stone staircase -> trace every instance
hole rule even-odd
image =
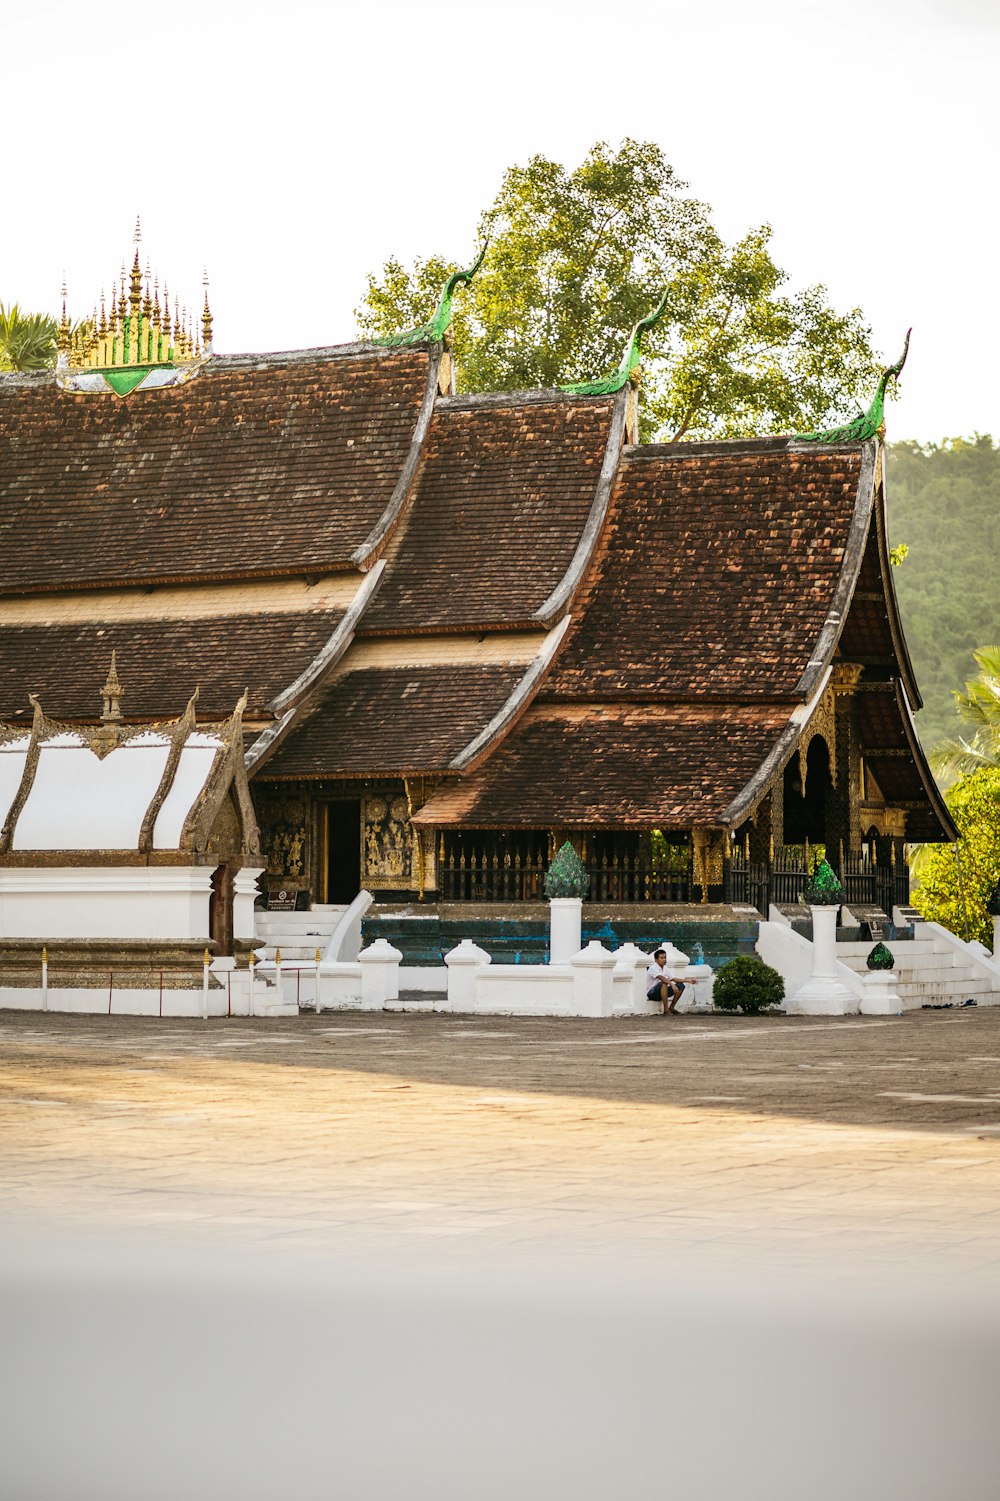
[[[340,918],[347,909],[345,905],[318,904],[308,911],[274,912],[258,909],[255,914],[255,929],[258,945],[266,950],[266,959],[273,960],[276,950],[280,949],[283,963],[293,964],[300,959],[313,961],[317,947],[324,953]]]
[[[962,952],[963,946],[922,930],[918,922],[913,940],[886,940],[895,960],[895,971],[899,978],[898,989],[904,1010],[918,1009],[923,1006],[961,1005],[970,999],[979,1004],[1000,1004],[1000,996],[994,980],[978,965],[974,954]],[[866,973],[866,959],[873,946],[871,940],[859,942],[837,942],[836,957],[860,976]]]

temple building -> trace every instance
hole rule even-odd
[[[882,407],[887,371],[868,415],[836,433],[699,443],[638,442],[638,328],[617,376],[578,389],[455,395],[448,331],[454,276],[429,324],[390,344],[355,344],[276,354],[214,355],[207,291],[199,329],[142,276],[137,252],[131,275],[75,336],[65,318],[57,370],[0,377],[0,721],[8,738],[30,727],[33,694],[67,731],[90,722],[114,651],[125,725],[174,720],[197,688],[199,717],[221,724],[245,694],[241,740],[269,889],[298,892],[299,905],[348,903],[365,887],[383,908],[489,912],[538,901],[553,848],[571,837],[591,874],[591,902],[636,916],[676,904],[747,910],[795,900],[817,845],[841,874],[850,898],[890,910],[908,901],[907,843],[957,837],[913,729],[921,702],[899,620],[888,553]],[[232,891],[212,903],[215,951],[233,952]],[[10,857],[10,826],[0,836],[0,868]]]

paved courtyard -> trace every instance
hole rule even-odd
[[[348,1497],[352,1501],[632,1500],[675,1491],[692,1501],[941,1501],[993,1501],[1000,1464],[995,1412],[1000,1390],[1000,1010],[966,1010],[878,1020],[696,1018],[518,1022],[393,1013],[228,1023],[0,1013],[0,1491],[21,1501],[147,1501]]]
[[[125,1232],[246,1247],[395,1255],[426,1264],[470,1254],[515,1259],[554,1250],[584,1265],[615,1261],[626,1245],[630,1267],[672,1259],[702,1266],[756,1251],[776,1268],[810,1267],[821,1256],[843,1275],[859,1264],[921,1274],[1000,1273],[1000,1009],[914,1013],[905,1019],[650,1018],[607,1021],[470,1019],[408,1014],[332,1014],[289,1021],[182,1021],[0,1013],[0,1194],[10,1230],[60,1225],[83,1235]]]

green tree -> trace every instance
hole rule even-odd
[[[0,302],[0,370],[32,371],[51,367],[56,364],[57,348],[57,325],[54,319],[43,314],[25,314],[16,303],[6,307]]]
[[[960,778],[945,796],[961,835],[957,849],[952,845],[925,846],[919,874],[920,886],[913,896],[913,903],[926,919],[938,922],[953,932],[992,945],[992,921],[986,906],[1000,876],[1000,767],[986,767]]]
[[[734,245],[727,245],[711,223],[709,207],[689,195],[656,144],[625,140],[617,150],[600,141],[573,170],[539,155],[507,170],[496,198],[480,217],[479,235],[491,240],[484,266],[457,298],[453,332],[459,388],[485,390],[548,387],[602,377],[616,369],[631,327],[669,293],[667,317],[644,338],[644,435],[696,438],[810,430],[855,415],[854,401],[870,399],[877,360],[861,311],[836,312],[821,285],[793,294],[769,252],[770,227],[753,228]],[[407,267],[393,258],[371,276],[357,318],[363,336],[385,337],[425,322],[453,264],[437,254]]]
[[[953,695],[960,718],[974,727],[974,733],[967,739],[959,737],[947,739],[935,748],[931,761],[936,775],[943,785],[948,785],[958,777],[986,767],[1000,768],[1000,646],[984,646],[972,653],[981,671],[975,677],[966,681],[965,692],[954,691]]]
[[[893,541],[904,536],[910,547],[905,566],[893,571],[906,636],[926,708],[916,717],[922,742],[931,751],[941,740],[962,734],[953,689],[968,676],[969,656],[984,642],[995,641],[1000,631],[995,573],[988,563],[1000,547],[1000,450],[987,434],[968,438],[950,438],[938,444],[892,443],[888,452],[887,475],[890,533]]]

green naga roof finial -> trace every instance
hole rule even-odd
[[[410,330],[382,338],[375,342],[391,347],[405,346],[425,341],[441,341],[451,322],[454,296],[457,286],[461,283],[469,283],[481,266],[489,243],[488,237],[474,263],[470,268],[452,273],[446,281],[433,316],[425,324]]]
[[[875,397],[866,413],[860,415],[844,427],[799,435],[799,441],[832,444],[862,442],[877,436],[882,438],[885,432],[884,409],[885,395],[889,381],[898,378],[905,364],[912,329],[908,329],[902,354],[896,363],[884,370],[880,378]]]
[[[570,394],[600,395],[617,393],[628,382],[640,359],[641,338],[644,332],[653,327],[662,319],[667,307],[669,292],[665,292],[658,306],[649,314],[635,324],[618,370],[612,375],[599,380],[565,385],[560,388]]]

